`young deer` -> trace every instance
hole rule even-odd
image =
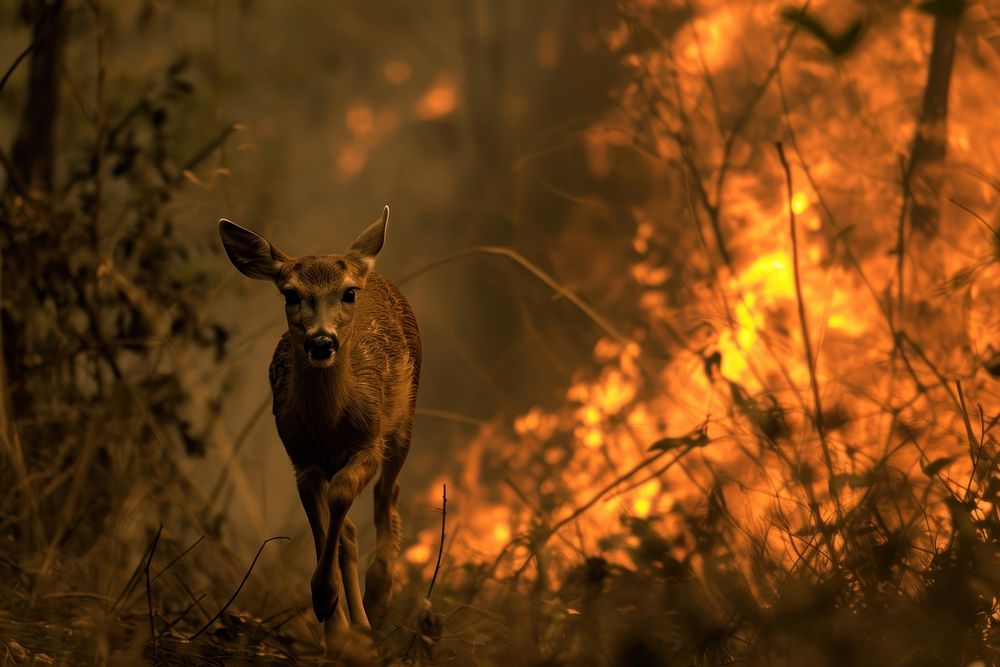
[[[318,619],[326,624],[329,650],[330,631],[351,623],[367,628],[383,620],[391,596],[393,563],[401,545],[401,522],[397,506],[399,474],[410,444],[421,359],[420,339],[416,320],[408,303],[392,282],[373,270],[375,257],[383,246],[389,211],[386,206],[380,218],[361,233],[346,253],[291,258],[262,237],[223,218],[218,225],[227,256],[239,271],[251,278],[273,281],[284,298],[288,329],[278,341],[269,369],[277,430],[295,470],[298,492],[310,525],[318,562],[311,583],[313,609]],[[365,595],[362,599],[358,577],[358,549],[356,528],[346,514],[365,486],[380,472],[373,496],[377,541],[375,555],[366,575]],[[347,610],[337,603],[344,598]]]

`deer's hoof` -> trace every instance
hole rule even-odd
[[[318,621],[323,623],[333,617],[336,614],[339,597],[329,577],[318,577],[314,575],[311,582],[312,599],[313,609]]]

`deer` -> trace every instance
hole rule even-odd
[[[398,508],[399,476],[410,447],[421,361],[420,335],[414,313],[399,289],[373,267],[384,244],[389,211],[386,205],[380,218],[359,234],[346,253],[290,257],[262,236],[223,218],[218,225],[226,255],[238,271],[249,278],[272,281],[283,298],[287,325],[277,344],[269,368],[275,422],[280,439],[294,469],[297,491],[309,524],[316,552],[316,567],[311,579],[311,605],[318,621],[324,624],[328,652],[331,635],[351,625],[370,630],[384,621],[392,595],[394,562],[402,543],[402,525]],[[356,498],[375,477],[374,500],[376,547],[365,577],[365,592],[362,598],[358,574],[358,532],[348,513]]]

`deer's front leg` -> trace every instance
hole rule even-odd
[[[296,472],[296,483],[302,505],[306,514],[313,538],[317,561],[319,562],[326,540],[326,535],[329,522],[329,514],[327,501],[328,481],[324,474],[316,468],[308,468]],[[324,612],[336,610],[340,593],[334,582],[330,582],[329,588],[333,593],[323,589],[318,599],[316,592],[319,588],[314,580],[312,602],[317,618],[322,622],[337,614]],[[316,601],[321,601],[322,607]],[[341,625],[347,625],[345,620]],[[332,619],[330,622],[336,624]]]
[[[328,512],[326,500],[328,481],[322,472],[315,468],[310,468],[296,472],[296,485],[311,531],[314,542],[317,560],[319,559],[325,542],[326,528],[328,524]]]
[[[312,595],[314,611],[321,622],[333,616],[337,609],[340,586],[340,570],[338,566],[338,547],[342,528],[348,512],[355,499],[378,471],[380,462],[379,449],[374,447],[367,447],[354,455],[342,469],[333,476],[328,485],[326,498],[329,515],[324,542],[319,554],[317,567],[312,579]]]

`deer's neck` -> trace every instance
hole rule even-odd
[[[351,357],[349,347],[343,344],[336,354],[334,363],[326,368],[318,368],[310,364],[304,352],[297,352],[293,368],[292,388],[296,395],[295,402],[304,408],[309,414],[329,416],[336,420],[350,404]]]

